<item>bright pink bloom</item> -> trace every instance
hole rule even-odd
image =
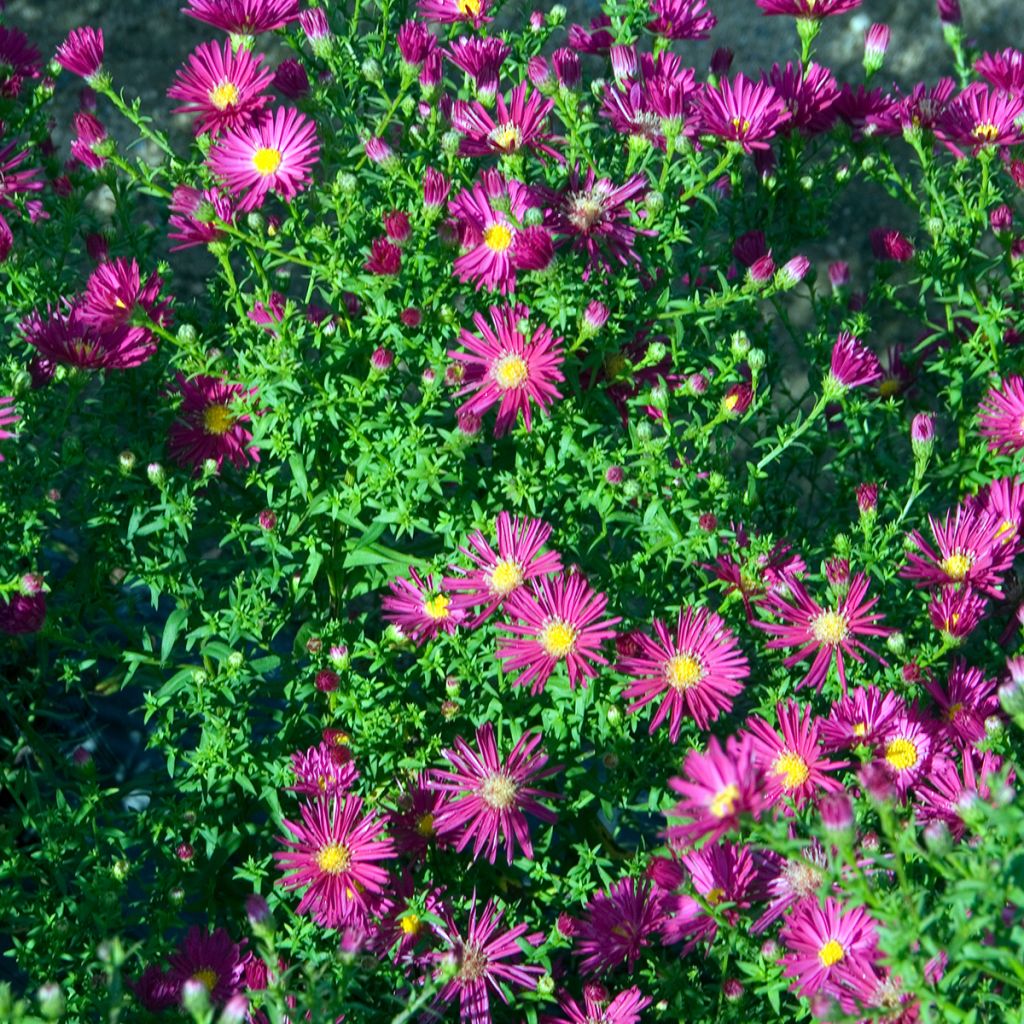
[[[142,328],[123,327],[108,333],[100,333],[84,322],[77,305],[61,309],[47,307],[45,313],[33,312],[18,325],[27,342],[36,348],[44,359],[84,369],[125,369],[138,366],[147,361],[156,351],[156,340],[150,331]]]
[[[373,814],[362,815],[363,801],[351,793],[344,800],[337,797],[301,803],[302,823],[296,823],[283,819],[283,826],[292,835],[280,837],[287,849],[273,854],[284,874],[280,884],[287,889],[306,888],[297,909],[298,914],[309,913],[320,925],[335,928],[363,917],[370,906],[368,897],[383,892],[388,880],[388,872],[376,863],[395,856],[392,840],[382,835],[383,827]]]
[[[650,946],[665,917],[664,896],[661,890],[653,890],[650,882],[646,880],[639,882],[629,876],[613,884],[607,891],[593,894],[588,903],[583,921],[577,922],[576,935],[573,952],[582,958],[579,968],[586,973],[604,972],[625,963],[628,971],[632,971],[644,948]]]
[[[506,672],[521,670],[511,684],[515,686],[530,684],[533,695],[540,694],[559,661],[566,664],[571,689],[578,684],[585,686],[597,674],[595,665],[606,665],[608,660],[600,654],[601,643],[615,634],[612,628],[620,618],[602,619],[607,603],[606,595],[592,591],[582,575],[563,575],[552,578],[541,578],[532,582],[530,590],[520,590],[507,597],[505,608],[512,621],[503,627],[514,635],[501,639],[497,653]]]
[[[493,19],[487,15],[491,0],[419,0],[418,9],[421,16],[427,20],[443,24],[466,22],[477,28]]]
[[[766,16],[789,16],[805,19],[820,19],[849,12],[860,6],[862,0],[754,0]]]
[[[456,851],[463,851],[473,839],[473,859],[484,853],[491,864],[496,860],[499,838],[505,842],[507,861],[511,865],[517,844],[527,859],[533,859],[533,854],[526,814],[550,823],[556,820],[555,813],[540,803],[538,799],[557,799],[557,794],[535,788],[529,784],[560,772],[561,766],[545,767],[549,757],[536,749],[542,740],[540,733],[524,733],[504,761],[500,759],[492,725],[488,722],[476,730],[476,752],[459,736],[455,741],[455,749],[441,752],[455,771],[434,770],[430,778],[430,787],[451,795],[434,819],[434,827],[441,836],[457,836]]]
[[[584,1003],[582,1007],[567,993],[562,993],[559,998],[560,1015],[556,1017],[548,1016],[542,1018],[542,1024],[594,1024],[599,1021],[603,1024],[639,1024],[641,1011],[653,1001],[644,995],[634,985],[612,997],[604,998],[606,992],[598,996],[590,986],[584,986]]]
[[[86,83],[91,83],[101,70],[104,54],[104,41],[102,29],[98,30],[85,26],[71,31],[66,39],[57,49],[55,59],[62,68],[85,79]]]
[[[441,589],[435,587],[432,574],[422,578],[415,568],[410,567],[410,579],[398,577],[390,581],[391,595],[382,600],[383,618],[396,626],[418,646],[444,632],[453,634],[465,617],[464,611],[453,605],[451,597]]]
[[[878,937],[875,922],[862,907],[847,908],[830,896],[821,907],[816,900],[807,899],[798,904],[783,926],[780,937],[789,951],[781,960],[785,967],[784,975],[796,979],[792,987],[799,995],[809,995],[822,991],[833,993],[837,991],[837,981],[845,973],[871,967],[878,955]]]
[[[875,766],[884,771],[900,796],[904,796],[929,771],[933,757],[937,753],[939,745],[936,738],[934,725],[921,716],[915,705],[894,719],[887,727],[876,750]]]
[[[789,62],[783,67],[775,63],[764,79],[772,86],[781,98],[791,117],[780,127],[783,132],[800,131],[807,135],[821,134],[830,130],[836,118],[835,106],[840,90],[832,73],[829,69],[812,62],[804,68],[798,63]]]
[[[668,39],[702,40],[707,39],[719,20],[707,7],[706,0],[651,0],[651,11],[654,17],[646,26],[649,31]]]
[[[181,185],[173,191],[169,206],[171,211],[168,239],[178,243],[170,248],[172,252],[200,245],[208,245],[225,237],[225,232],[216,222],[231,223],[234,217],[231,202],[216,189],[201,190]]]
[[[337,755],[345,749],[322,742],[316,746],[292,754],[291,759],[296,781],[291,790],[307,797],[318,798],[345,797],[360,774],[350,758]]]
[[[441,917],[445,912],[442,896],[443,890],[439,888],[427,888],[419,884],[411,871],[403,869],[393,873],[384,894],[375,905],[374,914],[378,918],[368,942],[368,948],[382,958],[389,958],[396,964],[406,965],[423,962],[424,954],[414,950],[429,934],[425,914]]]
[[[545,129],[547,117],[554,104],[554,100],[545,98],[538,92],[528,93],[529,86],[524,81],[511,92],[508,103],[500,94],[497,98],[496,118],[479,102],[468,103],[457,99],[452,105],[451,121],[454,128],[463,133],[459,151],[462,156],[508,155],[523,150],[533,150],[561,159],[557,151],[547,144],[552,137]]]
[[[956,761],[944,756],[936,757],[926,778],[914,787],[914,796],[917,801],[915,812],[918,821],[923,824],[938,821],[945,823],[955,838],[962,838],[967,829],[963,816],[977,800],[989,801],[991,797],[991,784],[1001,768],[1001,759],[987,751],[981,754],[969,749],[961,751],[961,766],[958,771]]]
[[[798,647],[798,651],[784,660],[784,665],[790,668],[813,653],[814,657],[808,674],[798,687],[812,686],[820,692],[834,657],[843,693],[846,689],[845,654],[857,662],[863,662],[860,651],[870,654],[884,665],[885,661],[858,638],[865,636],[885,636],[891,631],[877,624],[883,615],[871,611],[879,598],[867,599],[868,579],[863,573],[856,573],[851,581],[847,593],[836,602],[835,606],[827,609],[817,604],[810,596],[802,583],[792,579],[789,585],[790,593],[784,597],[781,591],[767,595],[763,602],[782,622],[755,621],[755,625],[776,636],[768,644],[769,648]]]
[[[478,94],[494,97],[497,91],[500,71],[503,63],[511,51],[511,47],[498,37],[458,37],[447,51],[442,51],[449,61],[472,78]]]
[[[999,389],[991,388],[979,408],[980,434],[988,439],[988,446],[992,451],[1011,455],[1024,448],[1024,378],[1014,375],[1004,379]]]
[[[631,713],[661,697],[662,701],[649,726],[650,734],[669,717],[669,737],[674,744],[678,739],[684,715],[692,717],[698,728],[706,730],[719,714],[730,710],[735,696],[742,691],[744,682],[749,673],[749,665],[734,636],[717,614],[704,608],[688,607],[679,611],[674,638],[666,624],[659,619],[654,620],[655,639],[642,634],[634,634],[640,653],[620,659],[618,669],[635,678],[622,696],[635,699],[628,709]]]
[[[819,842],[815,841],[796,855],[785,858],[771,850],[759,849],[758,853],[763,883],[765,887],[764,898],[769,901],[767,908],[751,927],[751,934],[760,934],[797,904],[808,899],[818,903],[821,895],[827,891],[828,856]]]
[[[986,53],[976,60],[974,66],[978,73],[996,88],[1012,94],[1024,91],[1024,53],[1011,47],[995,54]]]
[[[231,192],[240,197],[238,207],[243,213],[261,207],[268,192],[274,191],[290,202],[310,181],[310,170],[317,160],[319,153],[315,124],[311,119],[291,108],[279,108],[255,122],[226,132],[217,140],[208,157],[209,166]]]
[[[767,149],[770,141],[790,117],[782,98],[771,85],[764,82],[754,83],[739,72],[731,83],[723,77],[717,88],[705,87],[698,104],[699,132],[739,143],[746,152],[750,153],[757,149]]]
[[[451,568],[459,575],[445,578],[443,585],[448,590],[459,592],[456,602],[466,609],[484,606],[470,625],[475,628],[493,614],[511,594],[521,589],[531,580],[561,571],[562,563],[558,553],[541,551],[551,535],[551,527],[538,520],[514,518],[504,511],[498,514],[496,524],[497,552],[479,530],[469,537],[469,546],[458,549],[474,563],[475,568],[467,570],[453,564]]]
[[[872,384],[882,379],[883,373],[878,357],[868,349],[852,334],[840,331],[832,350],[831,365],[826,388],[831,384],[833,391],[840,392],[860,386]]]
[[[370,273],[380,276],[394,276],[398,274],[401,268],[402,254],[397,245],[385,238],[377,238],[372,241],[370,255],[363,264],[363,268]]]
[[[33,634],[41,630],[46,618],[46,595],[40,588],[34,593],[16,593],[6,597],[0,596],[0,633],[11,635]]]
[[[971,148],[975,154],[983,148],[1019,144],[1024,138],[1016,122],[1024,111],[1024,98],[996,90],[991,91],[984,83],[973,83],[950,102],[938,122],[938,133],[942,138]]]
[[[202,472],[203,464],[208,460],[215,461],[219,472],[227,459],[238,469],[245,468],[249,461],[259,462],[258,450],[250,444],[253,434],[243,425],[251,422],[251,415],[234,411],[240,401],[256,394],[256,388],[247,389],[238,384],[230,384],[222,378],[200,375],[188,381],[180,372],[177,376],[178,388],[183,398],[179,418],[169,429],[169,453],[182,466],[191,466],[197,475]]]
[[[936,629],[945,634],[953,641],[960,642],[967,638],[977,627],[985,616],[989,600],[982,594],[969,588],[951,587],[942,587],[930,597],[928,608],[929,618]]]
[[[253,122],[272,97],[262,92],[273,80],[273,72],[262,66],[262,59],[244,48],[235,50],[230,41],[226,39],[221,47],[215,42],[203,43],[193,51],[184,67],[178,70],[175,83],[167,92],[169,98],[185,101],[172,112],[197,115],[194,127],[195,135],[207,132],[215,136],[227,129],[239,128]]]
[[[40,76],[41,56],[37,48],[31,43],[26,35],[17,28],[0,26],[0,95],[9,98],[16,98],[19,94],[25,78],[36,79]]]
[[[72,158],[78,161],[87,168],[94,171],[102,169],[106,163],[106,158],[96,151],[96,147],[107,139],[107,132],[101,121],[93,115],[80,111],[74,114],[72,119],[75,132],[75,136],[70,148]]]
[[[408,855],[415,860],[423,858],[431,846],[443,847],[449,845],[446,839],[438,835],[435,822],[446,803],[445,793],[431,786],[429,772],[420,772],[403,788],[396,800],[396,809],[388,814],[388,828],[394,839],[396,851]]]
[[[242,961],[240,948],[223,928],[210,933],[194,925],[187,934],[179,950],[168,958],[167,980],[179,993],[187,981],[198,981],[204,986],[214,1006],[221,1006],[240,991],[242,986]]]
[[[820,732],[826,750],[848,749],[860,745],[874,746],[885,733],[895,718],[906,711],[905,701],[893,691],[883,693],[873,686],[857,688],[834,703],[828,718],[820,722]]]
[[[128,326],[134,317],[140,313],[160,325],[167,321],[167,305],[158,302],[162,281],[158,274],[151,274],[143,285],[138,262],[119,258],[101,264],[90,274],[79,308],[79,314],[83,323],[100,333],[112,333]],[[148,334],[148,329],[135,326],[134,331],[140,334]]]
[[[251,36],[285,27],[298,16],[299,0],[188,0],[189,7],[181,9],[184,13],[233,35]]]
[[[450,350],[449,357],[465,366],[463,385],[456,395],[472,394],[459,408],[458,415],[469,414],[482,417],[494,404],[499,406],[494,428],[494,436],[502,436],[513,427],[521,414],[527,431],[532,427],[531,400],[542,412],[561,396],[555,384],[564,379],[560,367],[563,361],[562,338],[554,338],[549,327],[541,324],[528,335],[528,310],[523,305],[509,307],[490,307],[490,324],[481,312],[474,314],[473,321],[480,335],[463,330],[459,338],[464,350]]]
[[[895,229],[880,227],[870,231],[869,236],[871,247],[876,259],[897,262],[906,262],[913,258],[915,251],[913,244],[899,231]]]
[[[981,742],[986,737],[985,720],[999,711],[999,704],[996,694],[996,680],[987,678],[981,669],[967,665],[963,659],[958,658],[954,662],[944,687],[937,680],[926,684],[925,688],[935,701],[939,719],[937,731],[941,737],[962,748],[971,747]]]

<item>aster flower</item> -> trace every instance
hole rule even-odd
[[[953,151],[959,154],[955,144],[969,146],[976,155],[983,148],[1019,144],[1024,138],[1016,122],[1024,111],[1024,98],[1001,91],[990,91],[984,83],[973,83],[951,101],[938,121],[937,132],[940,138],[947,141]]]
[[[233,211],[231,203],[220,191],[213,189],[202,190],[180,185],[175,188],[170,201],[169,240],[176,242],[171,248],[172,252],[200,245],[208,245],[225,237],[225,233],[217,222],[232,223]]]
[[[844,654],[860,664],[863,660],[859,652],[866,652],[884,665],[885,661],[858,638],[868,636],[886,636],[890,630],[878,624],[883,615],[871,610],[878,601],[878,597],[867,599],[868,579],[863,573],[857,573],[851,580],[846,594],[838,599],[834,607],[826,609],[815,603],[801,582],[790,580],[789,595],[783,596],[781,592],[767,594],[763,603],[781,622],[755,621],[754,625],[776,636],[767,643],[769,648],[800,648],[797,652],[784,660],[784,666],[790,667],[814,654],[810,670],[798,687],[812,686],[820,692],[827,677],[829,667],[834,658],[843,692],[847,691]]]
[[[243,48],[236,50],[228,39],[222,45],[212,42],[202,44],[193,51],[183,68],[178,70],[174,85],[166,92],[169,98],[184,101],[172,112],[196,115],[194,130],[197,135],[208,132],[215,137],[227,129],[243,127],[253,121],[272,98],[263,91],[273,80],[273,72],[262,66],[262,58]]]
[[[900,571],[900,577],[914,580],[917,587],[945,587],[958,584],[974,588],[996,597],[1001,596],[999,589],[1003,574],[1012,564],[1013,551],[996,539],[1001,525],[987,514],[960,506],[952,515],[948,512],[941,523],[929,515],[929,522],[936,546],[932,548],[919,531],[912,531],[910,538],[919,553],[907,553],[907,563]]]
[[[466,22],[477,28],[493,19],[486,15],[490,5],[490,0],[419,0],[417,7],[420,15],[428,21],[444,24],[450,24],[458,22]]]
[[[492,615],[510,594],[522,588],[531,580],[562,571],[562,563],[558,553],[541,551],[551,535],[551,527],[539,520],[514,518],[504,511],[498,514],[496,524],[497,552],[479,530],[469,537],[469,546],[458,549],[474,563],[475,568],[469,570],[453,565],[452,570],[460,575],[444,579],[444,589],[460,592],[456,600],[460,607],[470,608],[484,606],[471,624],[474,628]]]
[[[39,632],[45,623],[46,613],[46,599],[42,587],[30,593],[20,592],[6,596],[0,595],[0,633],[11,635],[25,635]]]
[[[179,991],[187,981],[198,981],[204,986],[212,1003],[220,1007],[241,990],[242,961],[240,948],[223,928],[210,933],[193,925],[188,932],[179,950],[168,958],[167,981]]]
[[[1024,520],[1024,484],[1018,476],[993,479],[975,498],[974,502],[998,523],[996,536],[1002,544],[1011,546],[1015,551],[1019,551],[1024,540],[1021,535],[1021,527]]]
[[[790,115],[789,119],[780,127],[783,132],[800,131],[807,135],[821,134],[830,130],[837,117],[835,107],[840,91],[832,72],[828,69],[811,61],[805,68],[798,63],[789,62],[783,67],[776,63],[763,78],[775,91],[783,102]]]
[[[449,61],[473,79],[478,95],[493,98],[497,92],[500,68],[511,51],[511,47],[500,38],[492,37],[460,37],[453,42],[448,50],[442,52]]]
[[[801,717],[801,706],[795,701],[777,704],[776,710],[781,736],[763,719],[756,717],[748,719],[745,727],[750,736],[753,759],[764,771],[764,799],[772,805],[788,797],[799,808],[809,799],[816,799],[821,792],[837,792],[843,789],[842,784],[825,773],[846,766],[847,762],[825,760],[819,737],[819,721],[813,717],[812,707],[806,706]]]
[[[624,962],[628,971],[632,971],[643,949],[651,945],[655,934],[661,926],[665,915],[663,892],[652,890],[651,882],[626,877],[611,885],[607,891],[593,894],[587,905],[584,918],[577,925],[573,952],[581,957],[580,968],[588,974],[614,969]]]
[[[90,85],[95,82],[101,70],[104,57],[104,41],[102,29],[98,30],[85,26],[71,31],[64,42],[57,49],[55,59],[62,68],[81,77]]]
[[[344,797],[360,774],[349,757],[337,755],[344,749],[322,742],[316,746],[292,754],[291,759],[296,781],[289,789],[306,797]]]
[[[565,662],[571,689],[579,683],[584,686],[597,674],[594,666],[608,664],[600,652],[600,644],[615,634],[612,628],[620,618],[602,619],[607,603],[606,595],[592,591],[583,576],[572,574],[534,580],[529,591],[524,589],[513,593],[506,600],[505,608],[512,621],[503,627],[514,635],[502,638],[497,653],[506,672],[520,671],[512,683],[513,687],[530,684],[532,695],[540,694],[558,662]]]
[[[189,6],[182,9],[183,13],[236,36],[251,36],[285,27],[299,15],[299,0],[188,0]]]
[[[933,131],[946,108],[956,88],[956,82],[950,77],[942,77],[932,86],[922,83],[916,84],[909,94],[893,102],[886,107],[869,115],[867,121],[877,133],[888,135],[898,135],[906,131]]]
[[[706,0],[651,0],[650,7],[654,18],[646,24],[647,29],[653,33],[667,39],[690,40],[706,40],[717,23],[717,18],[707,7]]]
[[[964,749],[961,753],[961,767],[951,758],[940,756],[935,759],[926,777],[913,788],[916,801],[915,815],[919,823],[926,825],[937,820],[945,823],[954,837],[960,840],[968,829],[963,816],[977,800],[988,801],[991,797],[991,783],[998,774],[1002,763],[999,757],[987,751],[982,754],[970,749]]]
[[[542,1018],[542,1024],[594,1024],[599,1021],[603,1024],[639,1024],[641,1012],[653,1001],[642,994],[638,988],[633,986],[613,996],[606,993],[599,994],[590,986],[584,986],[584,1004],[582,1008],[566,991],[559,995],[560,1016],[549,1016]]]
[[[255,122],[228,130],[217,141],[211,150],[208,159],[210,168],[239,199],[238,208],[244,213],[262,206],[268,192],[273,191],[289,202],[310,182],[310,169],[316,163],[319,153],[315,124],[311,119],[291,108],[279,108]]]
[[[754,0],[766,16],[791,16],[796,18],[817,20],[851,11],[860,6],[862,0]]]
[[[717,738],[712,737],[705,751],[690,750],[683,764],[684,777],[671,777],[668,785],[683,798],[670,812],[671,817],[690,819],[688,823],[668,827],[668,838],[691,846],[705,837],[709,842],[739,828],[742,816],[749,813],[758,818],[763,808],[762,775],[754,759],[751,738],[747,735],[728,737],[724,750]]]
[[[177,377],[178,389],[182,397],[179,419],[171,426],[169,433],[169,451],[172,458],[185,467],[191,466],[198,476],[207,460],[215,461],[219,472],[227,459],[238,469],[245,468],[249,461],[259,462],[258,448],[251,445],[252,433],[243,425],[251,422],[250,414],[232,411],[240,401],[256,394],[256,388],[246,389],[237,384],[230,384],[222,378],[200,375],[190,380],[179,373]]]
[[[22,321],[19,328],[27,343],[36,348],[44,359],[86,370],[105,369],[125,369],[138,366],[147,361],[156,351],[156,340],[151,332],[142,328],[123,327],[111,332],[99,333],[84,321],[79,306],[59,308],[48,306],[44,312],[35,311]]]
[[[492,725],[488,722],[476,730],[476,752],[459,736],[455,741],[455,749],[444,750],[443,754],[455,771],[437,770],[431,773],[430,786],[451,795],[434,819],[434,826],[440,835],[457,835],[456,850],[461,852],[473,840],[474,860],[486,851],[488,862],[495,863],[499,839],[504,840],[508,864],[512,863],[515,846],[519,846],[527,859],[534,858],[526,814],[550,823],[556,820],[556,814],[537,801],[541,798],[556,799],[556,794],[535,788],[529,784],[560,772],[560,766],[545,767],[549,758],[537,750],[542,738],[539,733],[524,733],[504,761],[500,759]]]
[[[462,330],[460,341],[464,350],[449,350],[449,357],[466,367],[462,385],[457,395],[472,394],[459,408],[458,414],[481,416],[495,405],[499,406],[494,428],[495,437],[501,436],[513,427],[521,414],[527,431],[532,427],[531,400],[543,411],[561,396],[555,385],[564,379],[560,367],[563,360],[562,337],[555,338],[547,325],[539,325],[529,334],[523,332],[529,311],[522,305],[507,307],[490,307],[490,324],[481,312],[474,314],[473,320],[479,335]]]
[[[6,430],[5,428],[12,425],[20,420],[20,416],[18,415],[14,406],[14,400],[13,396],[0,396],[0,440],[6,440],[17,436],[14,432]],[[3,461],[3,457],[0,453],[0,461]]]
[[[894,719],[887,727],[876,750],[875,766],[884,771],[900,796],[905,796],[911,788],[916,785],[927,772],[938,746],[933,725],[920,715],[915,705]]]
[[[753,620],[753,599],[764,593],[770,594],[780,589],[788,590],[790,578],[797,578],[807,569],[804,561],[786,542],[777,542],[768,552],[752,557],[746,556],[742,562],[730,553],[719,556],[714,563],[701,566],[726,584],[725,594],[740,593],[749,620]],[[736,531],[736,546],[739,552],[748,552],[750,541],[741,524]]]
[[[389,958],[396,964],[407,964],[423,961],[424,955],[415,953],[416,948],[428,935],[428,925],[424,915],[441,916],[444,912],[441,888],[417,888],[417,881],[410,871],[401,870],[392,873],[390,882],[375,909],[378,920],[368,943],[368,948],[382,958]]]
[[[878,357],[868,349],[852,334],[845,332],[840,332],[833,347],[830,370],[824,385],[826,393],[837,396],[852,388],[873,384],[882,379],[883,373]]]
[[[309,95],[311,87],[308,75],[304,65],[298,60],[294,58],[289,58],[280,62],[273,74],[273,87],[285,98],[293,100],[300,100]]]
[[[396,802],[396,809],[388,814],[388,829],[393,838],[397,853],[409,854],[414,859],[422,858],[431,844],[440,847],[449,845],[447,840],[438,834],[436,824],[437,818],[446,803],[445,792],[432,787],[428,772],[419,772],[401,791]]]
[[[915,251],[913,244],[899,231],[891,228],[880,227],[871,230],[868,235],[873,254],[877,259],[895,262],[906,262],[913,258]]]
[[[873,686],[856,688],[834,703],[830,715],[819,723],[822,740],[826,750],[838,750],[851,748],[858,745],[872,746],[886,734],[894,720],[906,710],[905,701],[893,691],[882,692]]]
[[[446,915],[444,926],[434,928],[446,947],[433,955],[439,966],[454,958],[455,970],[438,992],[433,1005],[435,1012],[442,1005],[459,999],[461,1024],[491,1024],[490,999],[492,993],[507,1005],[506,986],[513,984],[528,989],[535,989],[538,979],[544,972],[543,967],[519,963],[523,953],[517,941],[522,936],[532,945],[544,940],[540,933],[526,934],[529,926],[521,924],[503,932],[499,931],[504,913],[490,901],[479,912],[474,889],[467,927],[463,936],[450,915]]]
[[[411,580],[399,577],[392,580],[390,584],[392,594],[382,600],[383,619],[397,626],[418,646],[443,632],[452,634],[462,622],[465,613],[459,608],[453,606],[451,597],[441,589],[435,587],[432,574],[422,578],[415,568],[410,567]]]
[[[870,968],[878,955],[878,938],[876,924],[863,907],[847,907],[829,896],[822,907],[810,898],[799,903],[783,926],[780,937],[789,951],[780,961],[785,965],[784,976],[796,979],[792,986],[799,995],[809,995],[823,991],[834,994],[839,977],[852,970]]]
[[[635,635],[640,654],[620,659],[619,670],[635,678],[622,696],[635,699],[628,709],[631,713],[661,697],[662,701],[649,726],[650,734],[669,717],[669,737],[674,744],[678,739],[684,714],[691,716],[698,727],[706,730],[721,712],[729,712],[733,698],[742,691],[744,682],[749,673],[749,665],[734,636],[717,614],[704,608],[688,607],[679,611],[674,639],[667,625],[659,619],[654,620],[655,639],[642,634]]]
[[[559,153],[547,144],[552,135],[544,131],[546,120],[555,100],[545,98],[537,91],[528,94],[529,87],[524,81],[512,91],[508,102],[499,94],[496,100],[496,118],[479,102],[468,103],[457,99],[453,104],[451,116],[452,126],[463,134],[459,150],[461,156],[507,155],[524,150],[532,150],[562,159]]]
[[[995,452],[1011,455],[1024,448],[1024,378],[1014,375],[1005,379],[999,388],[990,389],[979,408],[980,434],[988,439],[988,447]]]
[[[72,158],[90,170],[97,171],[105,166],[106,158],[97,151],[97,146],[107,139],[107,132],[101,121],[93,115],[80,111],[74,114],[72,119],[75,135],[70,148]]]
[[[963,659],[955,659],[945,686],[937,681],[927,683],[925,687],[935,702],[939,717],[938,734],[961,748],[973,747],[986,737],[985,720],[990,716],[998,713],[999,703],[996,694],[996,680],[986,678],[981,669],[967,665]]]
[[[698,103],[698,131],[738,144],[749,154],[757,149],[767,149],[769,140],[773,138],[790,116],[782,99],[772,86],[764,82],[754,83],[739,72],[731,83],[723,77],[717,88],[706,87]]]
[[[156,274],[151,274],[143,285],[137,261],[118,258],[103,263],[94,270],[88,279],[78,312],[83,323],[99,333],[112,333],[127,327],[135,315],[141,313],[156,323],[165,324],[168,319],[168,306],[157,302],[163,280]],[[138,334],[148,333],[145,328],[135,327]]]
[[[828,856],[820,843],[816,840],[795,856],[786,858],[771,850],[761,849],[757,851],[758,864],[765,889],[763,898],[769,902],[766,909],[750,928],[751,934],[760,934],[797,904],[807,901],[820,902],[820,898],[827,890]]]
[[[941,588],[931,596],[928,607],[929,617],[934,627],[941,632],[950,643],[959,643],[966,639],[977,627],[985,616],[989,602],[985,596],[969,588],[952,586]]]
[[[381,894],[388,880],[388,873],[376,863],[391,858],[396,854],[391,840],[383,835],[383,827],[372,813],[362,815],[363,802],[358,796],[350,794],[345,798],[322,799],[300,804],[302,823],[282,820],[289,835],[280,838],[287,850],[275,852],[274,856],[284,874],[280,884],[287,889],[306,888],[297,909],[298,914],[310,913],[317,922],[327,927],[335,928],[364,916],[369,906],[367,895]]]
[[[372,241],[370,255],[363,264],[363,269],[370,273],[380,276],[395,276],[400,272],[402,256],[400,248],[386,238],[377,238]]]
[[[19,95],[24,79],[34,79],[40,76],[41,54],[24,33],[14,27],[0,26],[0,95],[13,99]]]
[[[975,61],[975,70],[993,86],[997,89],[1013,94],[1024,92],[1024,53],[1016,49],[1007,48],[998,53],[985,53]]]

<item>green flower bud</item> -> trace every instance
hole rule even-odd
[[[750,350],[751,346],[750,339],[744,331],[741,330],[733,333],[730,340],[730,347],[733,357],[737,359],[743,359]]]
[[[375,84],[381,82],[383,78],[383,70],[379,61],[371,57],[364,60],[360,67],[361,72],[367,81]]]
[[[752,373],[756,375],[763,369],[766,363],[766,354],[761,348],[751,348],[747,354],[747,363]]]

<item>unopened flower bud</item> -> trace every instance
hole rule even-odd
[[[730,340],[730,349],[733,357],[739,360],[744,358],[750,350],[751,346],[750,340],[745,331],[740,330],[733,333]]]
[[[754,375],[759,374],[766,364],[766,354],[761,348],[751,348],[747,355],[747,364]]]

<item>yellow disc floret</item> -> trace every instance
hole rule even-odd
[[[736,802],[739,797],[739,790],[736,784],[730,783],[715,795],[709,806],[711,814],[717,818],[723,818],[733,813]]]
[[[503,252],[509,248],[512,242],[513,236],[511,229],[503,223],[494,223],[486,228],[483,233],[483,240],[485,245],[494,252]]]
[[[270,176],[277,172],[282,162],[283,156],[280,150],[272,147],[261,147],[254,152],[252,158],[252,166],[260,176]]]
[[[540,634],[539,639],[541,646],[548,655],[555,658],[564,658],[571,654],[575,647],[578,635],[578,631],[569,623],[564,620],[556,618],[549,621],[543,628]]]
[[[237,104],[239,97],[238,89],[230,80],[224,80],[209,92],[209,100],[212,105],[219,110],[223,111],[228,107]]]
[[[235,422],[234,418],[229,409],[221,404],[213,404],[208,406],[203,411],[202,416],[204,432],[211,435],[221,436],[228,432]]]
[[[772,772],[776,775],[781,777],[780,784],[784,790],[794,790],[806,783],[810,775],[810,769],[806,761],[798,754],[792,751],[787,750],[782,752],[772,765]]]
[[[496,383],[504,390],[508,390],[521,387],[528,380],[529,370],[528,365],[521,355],[508,353],[499,358],[493,365],[491,374]]]
[[[836,939],[830,939],[819,951],[818,955],[821,963],[824,967],[832,967],[844,959],[845,951],[842,945]]]
[[[326,874],[337,875],[347,870],[351,863],[351,851],[345,846],[338,843],[329,843],[320,849],[316,854],[315,861],[319,869]]]
[[[681,692],[692,688],[700,683],[706,674],[701,660],[692,654],[680,653],[669,659],[665,667],[665,678],[669,685],[677,691]]]
[[[905,737],[901,737],[890,740],[887,744],[885,750],[885,760],[893,768],[898,771],[905,771],[915,766],[919,758],[917,747],[912,740]]]
[[[447,596],[443,594],[438,594],[424,601],[423,608],[425,614],[430,618],[436,621],[446,620],[450,615],[449,608],[451,599]]]

